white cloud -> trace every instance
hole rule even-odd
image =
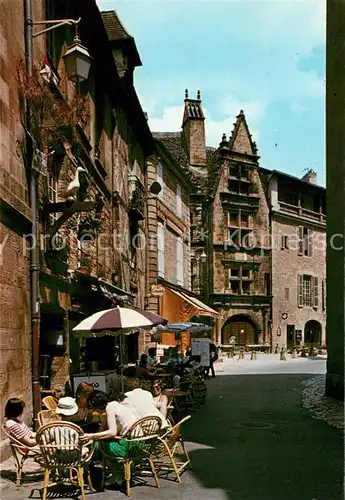
[[[242,102],[229,96],[224,100],[224,112],[225,118],[219,120],[215,120],[210,112],[207,108],[203,108],[205,119],[205,124],[207,144],[209,146],[218,147],[224,132],[228,138],[233,129],[236,117],[241,109],[245,110],[246,119],[251,133],[254,140],[258,140],[260,121],[264,115],[265,109],[263,103],[253,101],[251,102]],[[149,125],[152,131],[176,132],[181,130],[183,114],[183,106],[167,106],[159,115],[153,111],[151,115],[149,113]],[[143,106],[146,111],[149,107]],[[144,99],[140,100],[144,105]]]
[[[149,125],[152,131],[157,132],[175,132],[181,130],[181,127],[183,115],[183,107],[179,106],[172,106],[164,108],[160,116],[154,115],[149,115]]]
[[[326,34],[326,0],[222,0],[217,2],[186,0],[163,0],[156,3],[148,0],[98,0],[104,7],[117,9],[121,19],[135,38],[144,66],[136,70],[136,87],[142,94],[141,100],[143,108],[148,113],[150,129],[154,131],[180,131],[182,122],[184,91],[185,87],[202,91],[208,145],[217,146],[223,133],[230,134],[238,112],[244,110],[251,134],[257,142],[260,129],[267,149],[261,151],[263,159],[269,158],[281,168],[285,165],[298,164],[308,157],[322,157],[321,137],[308,136],[308,123],[315,120],[315,113],[309,113],[314,109],[321,109],[325,91],[325,83],[316,71],[306,69],[320,63],[319,55],[309,64],[313,49],[324,46]],[[286,133],[294,119],[297,124],[303,119],[306,126],[305,138],[299,141],[295,137],[294,148],[286,147],[283,154],[278,158],[275,144],[289,143]],[[285,118],[288,106],[293,114]],[[317,67],[319,73],[323,73],[322,68]]]

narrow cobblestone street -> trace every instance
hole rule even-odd
[[[149,478],[149,486],[133,487],[133,499],[188,500],[196,499],[205,500],[337,500],[342,498],[343,448],[341,431],[328,425],[325,421],[315,419],[310,411],[302,406],[303,382],[325,372],[325,360],[321,358],[280,361],[277,356],[259,357],[256,362],[228,360],[217,364],[217,377],[208,381],[208,397],[206,405],[193,415],[192,420],[185,426],[185,438],[188,444],[193,468],[183,475],[183,485],[161,479],[161,490],[156,489]],[[17,500],[40,497],[41,483],[28,483],[17,490],[10,480],[2,479],[2,498]],[[123,493],[107,490],[87,496],[95,500],[105,500],[125,498]],[[4,470],[3,478],[8,476]]]

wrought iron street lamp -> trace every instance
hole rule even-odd
[[[65,62],[66,71],[69,79],[74,82],[78,83],[87,79],[89,74],[92,59],[86,47],[83,46],[77,32],[77,27],[81,19],[81,18],[76,20],[70,19],[37,21],[32,23],[34,25],[44,25],[51,24],[52,26],[33,34],[32,37],[34,38],[40,35],[48,32],[65,25],[70,25],[74,24],[76,28],[76,33],[72,44],[67,50],[63,57]]]
[[[92,59],[88,51],[81,43],[80,38],[76,35],[71,46],[67,48],[67,50],[63,57],[65,64],[66,71],[70,80],[77,84],[87,79],[89,74]]]

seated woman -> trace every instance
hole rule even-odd
[[[98,430],[102,422],[101,416],[94,409],[84,408],[79,408],[76,402],[73,398],[69,397],[64,397],[59,399],[57,408],[56,413],[61,416],[62,420],[73,423],[83,428],[83,430],[87,432],[90,431],[94,432]]]
[[[5,427],[11,437],[24,444],[27,448],[23,447],[23,451],[28,448],[34,451],[39,451],[36,441],[36,435],[23,421],[23,415],[25,406],[25,402],[18,398],[12,398],[7,401],[5,408],[5,414],[6,422]]]
[[[147,380],[153,380],[156,374],[156,370],[155,372],[149,372],[148,369],[147,356],[146,354],[142,354],[140,359],[139,366],[131,366],[126,369],[124,373],[126,377],[131,378],[136,378],[138,379],[143,378]]]
[[[165,417],[167,416],[168,398],[167,396],[162,394],[162,390],[161,383],[159,380],[153,380],[152,385],[152,391],[153,399],[157,407],[163,415]]]
[[[109,401],[107,394],[102,391],[98,390],[94,390],[89,394],[88,398],[87,405],[88,408],[94,411],[105,412],[105,409]]]
[[[85,382],[79,384],[76,390],[76,401],[79,408],[86,408],[89,394],[94,390],[93,386]]]
[[[111,482],[122,483],[124,479],[122,465],[116,462],[116,457],[126,457],[129,450],[132,445],[125,440],[120,438],[135,424],[138,419],[130,407],[124,404],[125,396],[120,393],[115,394],[113,391],[112,397],[115,399],[106,405],[106,421],[107,429],[101,432],[85,434],[83,440],[100,440],[99,447],[108,455],[115,458],[111,463],[112,467],[112,473]]]

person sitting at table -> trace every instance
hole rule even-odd
[[[136,378],[138,379],[143,378],[147,380],[153,380],[156,374],[156,371],[150,373],[147,368],[147,356],[146,354],[142,354],[140,359],[139,366],[131,366],[126,369],[125,369],[124,373],[126,377],[131,378]]]
[[[28,449],[39,452],[39,447],[36,442],[36,434],[24,423],[23,418],[24,411],[25,407],[25,402],[18,398],[10,398],[7,402],[5,406],[5,416],[6,420],[5,427],[9,435],[27,447],[23,447],[23,451],[26,451]]]
[[[147,368],[152,368],[156,366],[158,362],[156,358],[156,348],[153,347],[148,349],[147,364]]]
[[[81,382],[78,386],[76,390],[76,401],[79,408],[86,408],[89,394],[95,389],[92,385],[85,382]]]
[[[126,398],[123,404],[131,408],[132,410],[138,418],[142,418],[151,416],[155,416],[159,417],[162,422],[162,429],[170,426],[164,415],[159,410],[155,404],[152,393],[140,388],[138,388],[131,391],[125,393]]]
[[[131,448],[137,446],[136,442],[130,443],[124,439],[118,438],[125,436],[126,432],[135,424],[138,418],[129,405],[124,404],[126,398],[125,394],[113,392],[112,396],[114,400],[108,403],[106,407],[106,430],[99,432],[85,434],[82,439],[85,441],[92,440],[99,440],[98,444],[102,451],[108,455],[115,458],[110,463],[112,470],[112,474],[110,480],[111,483],[122,483],[124,479],[123,465],[116,461],[116,457],[126,457]]]
[[[162,389],[160,380],[156,380],[158,379],[152,381],[152,393],[154,402],[159,410],[163,415],[166,419],[167,413],[168,401],[168,397],[162,393]]]
[[[169,358],[168,363],[171,365],[175,366],[180,364],[183,362],[183,358],[182,357],[179,353],[178,350],[178,346],[174,346],[176,347],[170,347],[169,350]]]
[[[105,392],[98,390],[94,390],[89,394],[87,404],[88,409],[92,409],[94,411],[100,411],[105,412],[105,409],[109,401],[109,397],[108,396]]]
[[[57,414],[60,415],[62,420],[73,423],[83,428],[84,431],[92,431],[94,432],[100,428],[102,421],[101,415],[93,409],[85,408],[79,408],[74,398],[68,397],[64,397],[59,399],[58,404],[56,411]]]

